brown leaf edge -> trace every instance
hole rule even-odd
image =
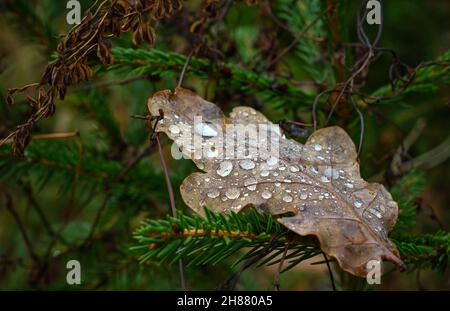
[[[370,226],[364,226],[354,221],[342,221],[338,218],[336,221],[322,220],[314,221],[306,220],[304,215],[299,212],[296,216],[279,218],[278,221],[291,230],[301,235],[313,235],[317,237],[323,251],[337,260],[342,269],[354,275],[365,278],[368,272],[367,262],[370,260],[387,260],[397,265],[400,271],[404,271],[406,268],[405,264],[401,261],[398,251],[393,243],[389,239],[377,236],[371,232]],[[151,103],[154,98],[159,105],[166,100],[170,101],[177,100],[177,96],[184,96],[193,100],[198,105],[204,103],[208,105],[214,104],[205,101],[193,92],[182,88],[177,88],[174,92],[167,90],[157,92],[149,99],[149,109],[152,110]],[[319,137],[323,133],[337,135],[337,138],[344,141],[349,148],[355,149],[354,144],[345,131],[338,127],[329,127],[317,131],[310,136],[305,146],[315,137]],[[181,193],[184,201],[199,214],[198,209],[188,204],[188,193],[184,187],[188,180],[198,172],[185,178],[181,187]],[[369,185],[381,192],[381,194],[391,200],[390,194],[386,191],[382,185],[373,183]],[[396,203],[391,201],[393,205],[389,206],[393,211],[392,226],[388,226],[387,230],[391,230],[396,219],[398,209]],[[336,240],[343,243],[337,247],[330,245],[329,241],[333,242]],[[330,231],[335,233],[337,237],[330,237]],[[187,106],[182,108],[189,109]]]

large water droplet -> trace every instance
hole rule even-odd
[[[170,125],[169,130],[171,134],[176,135],[180,133],[180,128],[176,125]]]
[[[266,162],[269,166],[273,166],[277,164],[278,162],[278,158],[277,158],[273,156],[272,156],[268,158]]]
[[[324,175],[331,179],[331,178],[335,179],[339,178],[339,174],[338,170],[334,169],[330,166],[327,166],[324,171]]]
[[[296,166],[292,166],[289,168],[290,172],[294,173],[299,171],[299,168]]]
[[[202,136],[209,137],[214,137],[218,135],[218,132],[210,125],[206,123],[199,123],[195,125],[195,132],[200,135]]]
[[[355,201],[354,204],[355,207],[357,208],[361,208],[362,204],[363,203],[359,201]]]
[[[212,188],[208,190],[207,195],[210,198],[215,198],[219,196],[220,194],[219,190],[215,188]]]
[[[318,144],[315,144],[314,147],[315,151],[321,151],[322,150],[322,146]]]
[[[325,183],[331,182],[330,181],[330,179],[326,176],[321,176],[321,181]]]
[[[369,212],[376,216],[377,218],[381,219],[382,217],[381,213],[378,211],[374,209],[370,209]]]
[[[293,201],[293,200],[292,196],[286,195],[283,197],[283,201],[288,203]]]
[[[318,169],[316,167],[312,166],[310,169],[310,172],[314,174],[317,174],[318,173]]]
[[[236,205],[238,206],[233,206],[230,208],[236,212],[238,212],[242,206],[243,205]]]
[[[261,193],[261,197],[264,199],[270,199],[272,197],[272,193],[270,191],[266,190],[265,190]]]
[[[257,148],[259,146],[258,141],[259,140],[253,139],[249,139],[248,142],[248,146],[250,147]]]
[[[262,177],[266,177],[271,173],[267,170],[262,170],[260,173],[260,174]]]
[[[194,152],[195,148],[194,144],[189,144],[184,147],[186,147],[186,151],[190,152]]]
[[[256,178],[252,177],[249,178],[244,181],[244,186],[248,187],[246,188],[252,191],[256,190],[256,185],[257,181]]]
[[[228,176],[231,172],[233,168],[233,165],[231,161],[224,161],[222,162],[221,162],[218,169],[217,170],[217,174],[223,177]]]
[[[354,187],[352,183],[350,182],[348,182],[343,185],[348,188],[353,188]]]
[[[210,158],[216,158],[218,155],[218,149],[214,147],[210,147],[209,149],[208,147],[207,153],[207,157]]]
[[[246,170],[250,170],[254,168],[255,168],[255,164],[252,160],[247,159],[240,161],[240,163],[239,164],[242,169]]]
[[[237,188],[228,188],[225,193],[226,197],[229,199],[237,199],[240,195],[240,190]]]

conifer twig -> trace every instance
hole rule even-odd
[[[123,79],[113,80],[87,84],[76,87],[73,88],[72,91],[77,92],[92,89],[98,89],[113,86],[123,85],[131,83],[146,78],[147,76],[146,74],[142,74]]]
[[[326,14],[333,8],[330,5],[327,9],[322,12],[307,25],[300,33],[296,35],[295,39],[291,42],[289,46],[288,46],[279,53],[267,66],[267,69],[271,67],[275,64],[287,53],[293,48],[295,47],[297,43],[310,29],[312,27]]]
[[[89,233],[83,244],[87,245],[92,242],[93,237],[96,229],[100,221],[101,216],[103,212],[110,197],[110,192],[109,185],[105,183],[104,188],[104,197],[100,206],[97,211],[92,225]]]
[[[326,263],[330,279],[330,280],[332,287],[333,291],[336,291],[336,288],[334,278],[329,261],[327,255],[323,252],[322,252],[324,259]]]
[[[189,54],[186,59],[185,63],[184,64],[178,80],[177,87],[181,87],[184,79],[184,77],[186,73],[190,62],[194,54],[195,48],[192,48]]]
[[[25,227],[18,213],[13,204],[13,202],[10,194],[5,190],[3,192],[5,199],[5,205],[6,209],[10,212],[17,224],[21,234],[27,250],[31,258],[35,263],[39,262],[39,258],[35,252],[32,244]]]
[[[274,275],[274,282],[273,280],[274,286],[276,291],[280,291],[280,278],[282,267],[286,257],[289,247],[289,243],[286,243],[285,248],[282,255],[281,259],[278,266],[277,270]]]
[[[169,195],[170,204],[172,215],[175,219],[177,217],[175,200],[172,183],[171,184],[168,168],[166,162],[164,158],[162,147],[159,136],[159,133],[156,133],[155,138],[157,143],[161,164],[163,168],[164,173],[167,187]],[[183,260],[180,258],[178,261],[179,270],[180,276],[181,288],[183,291],[187,291],[186,278],[185,270]]]
[[[35,210],[41,220],[42,223],[47,232],[50,237],[54,237],[56,233],[55,232],[49,222],[44,212],[39,204],[33,195],[33,190],[31,186],[27,183],[21,182],[23,190],[24,193],[28,200],[30,204]]]

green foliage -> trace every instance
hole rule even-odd
[[[293,37],[300,32],[320,14],[325,9],[322,1],[303,1],[281,0],[275,2],[274,12],[292,32]],[[325,81],[334,81],[334,73],[329,63],[324,61],[324,57],[322,54],[320,43],[310,40],[298,40],[295,49],[295,56],[300,60],[304,69],[313,80],[318,82]],[[319,20],[308,30],[308,35],[319,39],[326,36],[325,24],[323,20]]]
[[[182,257],[188,265],[197,265],[216,264],[227,259],[243,249],[249,249],[234,261],[234,265],[254,257],[258,257],[259,265],[274,265],[280,261],[279,257],[284,251],[286,244],[292,243],[291,252],[286,258],[289,265],[283,270],[286,271],[303,261],[317,255],[320,251],[313,239],[304,238],[304,243],[299,243],[296,239],[303,240],[293,235],[283,226],[278,223],[272,216],[265,213],[259,213],[252,209],[247,212],[235,213],[225,216],[221,214],[216,214],[205,208],[205,218],[197,215],[188,216],[179,211],[177,218],[168,216],[165,220],[147,220],[143,222],[140,228],[135,231],[134,237],[139,244],[131,249],[140,253],[139,261],[144,262],[151,260],[173,263]]]
[[[413,77],[413,79],[406,89],[399,95],[380,102],[384,104],[391,104],[403,100],[407,94],[423,93],[427,94],[437,91],[441,85],[446,85],[450,84],[450,51],[446,51],[445,53],[436,59],[436,63],[431,62],[428,66],[424,66],[418,69],[418,70]],[[392,96],[393,92],[391,84],[381,87],[371,94],[374,96]],[[439,65],[439,63],[443,63],[446,62],[446,66]]]
[[[297,106],[301,103],[307,105],[312,104],[313,97],[292,84],[287,78],[281,78],[273,79],[264,74],[258,73],[243,69],[234,64],[222,64],[219,66],[214,66],[210,60],[201,58],[194,58],[191,61],[187,72],[187,76],[195,76],[201,79],[208,80],[212,80],[217,79],[219,85],[236,92],[241,92],[247,95],[256,95],[266,104],[278,108],[282,108],[288,106]],[[164,77],[170,74],[180,72],[186,60],[186,56],[171,52],[161,51],[154,49],[150,50],[115,48],[113,54],[118,64],[111,66],[111,70],[127,71],[129,76],[139,75],[147,73],[153,76],[159,76]]]
[[[134,200],[139,205],[155,196],[165,197],[163,176],[155,171],[148,162],[142,162],[131,170],[124,178],[125,182],[115,179],[124,167],[120,162],[109,159],[107,152],[100,152],[92,146],[85,146],[81,161],[79,161],[79,146],[61,141],[55,141],[35,140],[27,150],[23,159],[14,158],[8,146],[0,147],[0,181],[10,183],[17,182],[24,178],[32,177],[38,190],[51,185],[56,185],[61,193],[66,193],[73,188],[78,165],[80,173],[77,186],[77,198],[81,201],[91,193],[101,189],[104,185],[108,184],[114,197],[124,200]]]
[[[205,217],[195,215],[189,216],[178,210],[177,217],[168,216],[163,220],[149,219],[142,222],[141,227],[135,231],[134,237],[137,242],[131,249],[138,254],[140,262],[175,263],[181,258],[189,265],[215,265],[232,257],[237,253],[241,254],[234,261],[233,266],[246,260],[256,258],[257,266],[278,264],[287,244],[290,252],[285,256],[286,266],[281,272],[288,271],[305,260],[310,259],[322,253],[316,240],[310,237],[300,237],[293,234],[287,229],[279,224],[274,217],[265,213],[259,213],[255,209],[237,214],[233,212],[229,215],[216,214],[205,208]],[[415,267],[423,266],[443,272],[449,267],[450,241],[450,234],[445,231],[419,236],[406,235],[394,240],[403,258]],[[410,215],[401,214],[400,223],[404,223]],[[397,187],[404,186],[406,178]],[[324,261],[319,261],[315,263],[323,265]],[[401,208],[407,208],[406,204]]]
[[[428,234],[408,236],[404,236],[402,241],[395,241],[398,248],[403,258],[405,258],[406,263],[412,265],[413,268],[428,268],[437,270],[441,274],[445,273],[450,264],[450,232],[439,231],[434,234]]]
[[[399,216],[395,228],[394,234],[400,234],[410,232],[416,222],[417,200],[422,194],[426,179],[424,173],[420,171],[413,171],[402,177],[390,190],[391,194],[398,204],[399,208]]]
[[[357,40],[354,26],[358,2],[334,0],[338,26],[331,26],[326,15],[319,19],[273,67],[259,48],[267,43],[268,32],[276,33],[276,43],[267,52],[275,56],[288,47],[303,30],[327,9],[327,1],[268,0],[273,17],[265,9],[265,0],[251,7],[240,1],[233,1],[222,19],[208,19],[204,32],[194,35],[188,32],[189,23],[201,13],[200,1],[183,1],[186,9],[171,20],[163,19],[154,25],[157,32],[156,49],[146,46],[132,47],[130,35],[124,33],[117,39],[105,38],[105,44],[113,46],[114,65],[110,66],[99,65],[94,49],[87,54],[87,62],[94,70],[94,77],[89,83],[69,88],[64,101],[57,101],[55,116],[34,125],[33,134],[79,132],[74,136],[58,139],[32,139],[23,157],[14,156],[10,143],[0,147],[0,287],[7,289],[74,289],[65,284],[63,274],[66,261],[75,258],[82,260],[84,272],[82,289],[179,289],[177,272],[174,263],[183,258],[188,267],[189,289],[211,289],[249,261],[257,267],[278,265],[288,245],[282,272],[291,271],[281,276],[292,280],[289,288],[323,288],[323,270],[310,271],[297,266],[309,259],[326,269],[316,238],[295,235],[277,222],[276,217],[251,209],[239,214],[217,215],[205,209],[205,217],[190,214],[182,202],[178,190],[182,180],[194,169],[189,161],[170,161],[168,165],[178,210],[177,217],[166,216],[169,204],[167,188],[156,147],[149,140],[149,131],[144,121],[131,119],[131,115],[147,115],[146,100],[154,91],[175,87],[190,50],[198,41],[201,48],[189,63],[186,76],[192,89],[205,91],[209,98],[219,98],[224,108],[244,99],[256,105],[271,120],[288,119],[310,129],[313,102],[322,90],[336,86],[337,70],[334,58],[343,51],[346,79],[352,74],[352,67],[362,52],[354,44]],[[409,85],[399,81],[397,86],[407,86],[400,94],[394,93],[387,77],[392,58],[387,54],[388,63],[374,62],[367,77],[355,81],[354,85],[367,83],[368,94],[353,94],[365,119],[364,148],[360,160],[363,173],[375,174],[389,167],[391,150],[396,150],[417,116],[424,116],[428,123],[425,133],[404,157],[408,159],[433,148],[448,134],[448,96],[450,49],[440,19],[427,16],[438,13],[445,22],[448,14],[442,4],[419,2],[412,7],[408,0],[387,2],[391,9],[387,11],[382,46],[389,48],[400,45],[399,59],[436,59],[422,64],[416,72],[402,73],[402,79],[414,77]],[[62,33],[67,33],[65,1],[32,1],[18,0],[1,3],[0,52],[0,140],[31,114],[25,94],[18,95],[15,106],[8,106],[4,98],[10,88],[33,82],[30,77],[40,79],[45,61],[55,50]],[[427,269],[439,272],[433,277],[440,281],[449,270],[450,234],[425,223],[417,212],[418,199],[429,200],[439,208],[445,224],[447,219],[448,161],[435,169],[415,170],[399,178],[389,190],[399,205],[399,220],[390,235],[410,269]],[[360,137],[360,118],[348,98],[340,103],[327,123],[341,125],[356,139]],[[406,39],[421,36],[414,27],[401,26],[407,33],[397,34],[395,28],[404,24],[403,7],[410,7],[411,26],[427,20],[427,28],[436,32],[428,36],[436,45],[423,44],[420,54]],[[263,289],[262,281],[273,278],[265,269],[242,276],[243,289]],[[322,96],[317,105],[320,126],[324,126],[333,104],[333,97]],[[5,207],[9,197],[20,222]],[[343,42],[334,42],[332,31],[337,29]],[[32,250],[26,245],[21,224],[31,243]],[[86,0],[81,2],[84,9],[94,2]],[[339,272],[343,284],[342,271],[332,265],[333,273]],[[31,258],[31,251],[37,254],[39,262]],[[220,61],[208,55],[216,51]],[[162,154],[169,160],[167,145]],[[390,97],[372,102],[377,97]]]
[[[26,28],[25,37],[24,39],[33,41],[35,43],[43,43],[44,41],[50,53],[57,45],[56,33],[50,21],[54,20],[60,12],[62,2],[60,2],[56,5],[43,12],[39,12],[30,1],[24,0],[17,0],[13,3],[5,4],[6,8],[2,8],[3,4],[0,7],[3,11],[7,9],[6,19],[12,23],[15,28]]]

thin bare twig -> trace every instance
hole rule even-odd
[[[332,271],[328,258],[324,252],[322,252],[324,259],[326,263],[330,279],[330,280],[332,287],[333,291],[336,291],[336,287],[333,274]]]
[[[447,160],[450,156],[450,135],[446,140],[436,147],[425,153],[424,153],[417,157],[401,164],[400,168],[400,172],[403,174],[413,169],[418,167],[431,168],[436,166],[442,163]]]
[[[170,205],[173,217],[177,217],[175,200],[172,183],[171,184],[168,168],[166,162],[164,158],[162,147],[159,136],[159,133],[156,133],[155,137],[157,144],[160,157],[161,164],[163,168],[164,173],[170,201]],[[179,259],[178,263],[180,276],[181,287],[183,291],[187,290],[185,271],[183,259]]]
[[[447,227],[439,218],[432,205],[428,203],[422,198],[417,198],[416,200],[419,207],[424,207],[429,210],[429,216],[431,220],[435,221],[441,230],[449,231]]]
[[[56,233],[55,232],[49,222],[44,212],[39,204],[36,200],[33,194],[33,190],[31,186],[27,183],[20,181],[20,182],[23,187],[23,191],[28,200],[30,204],[34,208],[47,232],[50,237],[54,237]]]
[[[31,258],[35,263],[39,262],[39,258],[35,252],[31,241],[29,238],[28,234],[24,225],[17,211],[14,206],[11,195],[6,191],[8,190],[4,190],[5,204],[6,209],[10,212],[17,224],[25,244],[27,250]]]
[[[326,14],[332,9],[332,7],[328,7],[327,9],[322,12],[309,23],[295,38],[290,44],[289,46],[288,46],[279,53],[267,66],[267,69],[271,67],[275,64],[287,53],[293,48],[295,47],[298,42],[315,24]]]
[[[285,248],[280,261],[276,272],[274,275],[274,282],[273,280],[275,290],[278,291],[280,291],[280,277],[283,264],[289,248],[289,243],[286,243]]]
[[[70,194],[69,199],[69,207],[70,209],[74,208],[75,196],[79,178],[81,174],[81,169],[82,161],[84,153],[84,147],[82,138],[80,133],[77,130],[76,135],[76,137],[78,137],[79,148],[78,153],[77,163],[74,176]]]
[[[177,217],[176,210],[176,206],[174,194],[173,187],[171,183],[167,165],[165,160],[164,157],[162,147],[159,136],[159,132],[155,136],[155,137],[157,144],[160,157],[161,164],[163,169],[167,186],[169,195],[170,204],[172,215],[173,217]]]
[[[125,176],[129,171],[131,169],[143,158],[148,155],[151,154],[154,149],[154,145],[149,145],[149,146],[128,160],[121,172],[117,175],[116,180],[118,181],[124,178]]]
[[[186,73],[190,62],[194,54],[195,50],[195,48],[192,48],[184,64],[178,80],[177,87],[181,87]]]
[[[328,94],[336,91],[330,87],[329,89],[327,89],[318,94],[315,98],[312,107],[312,113],[313,125],[314,131],[317,130],[317,110],[317,106],[321,97],[326,94]]]
[[[72,91],[77,92],[92,89],[97,89],[102,88],[119,85],[123,85],[136,81],[146,78],[148,76],[145,74],[135,76],[122,79],[106,81],[95,83],[88,84],[73,88]]]
[[[413,128],[406,137],[397,149],[392,159],[390,166],[390,170],[394,175],[398,176],[399,174],[398,170],[402,163],[404,156],[412,146],[417,140],[425,128],[426,124],[425,119],[421,118],[417,120],[417,121]]]
[[[263,6],[266,12],[269,16],[275,23],[277,25],[281,28],[295,35],[295,31],[294,31],[278,19],[273,12],[269,0],[265,0],[267,1],[264,1]]]
[[[398,165],[396,171],[398,175],[395,176],[401,176],[416,168],[425,168],[429,169],[434,167],[442,163],[450,158],[450,135],[446,140],[434,148],[412,159],[402,163]],[[386,169],[368,179],[371,181],[382,181],[384,175],[385,177]]]
[[[102,202],[98,210],[97,210],[95,218],[90,231],[88,235],[83,244],[87,245],[92,242],[95,231],[99,223],[103,212],[110,197],[110,192],[109,185],[105,185],[104,197]]]
[[[353,96],[350,96],[350,99],[352,103],[353,107],[357,113],[359,117],[360,121],[360,138],[358,146],[357,155],[358,159],[360,156],[364,139],[365,125],[364,121],[364,117],[362,113],[358,107],[354,99],[353,100]]]
[[[284,233],[278,233],[273,235],[270,240],[265,246],[262,250],[258,251],[258,253],[245,261],[237,272],[233,273],[230,277],[219,285],[217,289],[222,290],[233,290],[236,286],[243,272],[254,264],[259,260],[263,258],[273,250],[273,246]]]

